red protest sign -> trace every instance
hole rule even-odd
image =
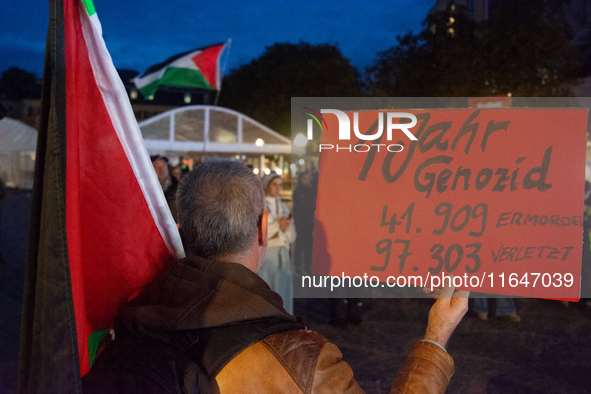
[[[330,113],[323,115],[328,125],[322,136],[312,271],[318,275],[377,277],[382,284],[401,278],[420,277],[428,286],[434,278],[448,273],[464,279],[460,287],[479,292],[545,298],[579,298],[580,279],[587,111],[576,109],[497,109],[493,110],[449,110],[407,111],[416,116],[417,124],[408,130],[418,139],[412,142],[401,130],[387,130],[392,121],[384,111],[358,111],[356,128],[360,134],[377,135],[379,116],[383,117],[383,131],[378,139],[364,141],[351,132],[351,140],[339,139],[339,121]],[[347,112],[352,130],[356,126],[354,112]]]

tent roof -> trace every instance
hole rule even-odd
[[[150,150],[225,153],[286,154],[292,153],[291,140],[283,136],[243,114],[223,107],[204,105],[194,105],[177,108],[163,113],[148,119],[139,124],[146,148]],[[261,146],[256,144],[258,138],[265,142]]]
[[[25,151],[36,151],[37,130],[19,121],[7,117],[0,120],[0,152]]]

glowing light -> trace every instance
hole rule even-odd
[[[294,140],[294,144],[298,147],[303,147],[307,144],[307,140],[305,136],[304,135],[300,133],[299,135],[298,133]]]
[[[276,172],[279,176],[280,175],[282,174],[282,170],[281,169],[277,169]]]
[[[259,169],[258,168],[254,168],[253,171],[253,173],[258,175],[259,173]]]
[[[300,159],[299,162],[300,165],[304,165],[305,162],[304,159]]]
[[[255,142],[255,145],[258,146],[263,146],[264,144],[264,140],[262,138],[258,138]]]
[[[269,168],[266,168],[264,171],[264,173],[267,175],[271,173],[269,172],[271,172]]]

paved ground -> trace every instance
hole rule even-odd
[[[559,302],[546,300],[521,299],[517,301],[519,313],[524,320],[520,323],[512,323],[499,319],[479,320],[472,316],[466,316],[449,342],[448,351],[455,358],[456,372],[447,390],[451,393],[591,393],[591,310],[587,310],[578,304],[566,309]],[[345,359],[351,365],[360,384],[367,393],[385,393],[413,343],[422,337],[426,324],[428,311],[432,301],[424,299],[375,299],[362,324],[345,328],[336,328],[328,325],[328,300],[298,299],[295,304],[295,313],[303,316],[308,326],[329,338],[341,348]]]
[[[528,299],[519,299],[517,305],[523,319],[522,323],[510,323],[496,318],[485,322],[470,316],[465,317],[447,347],[456,362],[456,372],[448,389],[448,393],[591,393],[591,311],[576,304],[567,309],[555,301]],[[346,360],[351,365],[360,384],[369,393],[385,393],[414,341],[420,339],[425,329],[428,311],[432,301],[424,299],[373,299],[362,324],[339,329],[328,325],[329,300],[296,299],[295,310],[309,327],[325,335],[340,347]],[[28,194],[12,192],[4,202],[0,224],[0,242],[6,261],[0,268],[0,382],[0,394],[15,393],[17,368],[20,313],[22,298],[23,262],[29,199]]]

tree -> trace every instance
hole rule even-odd
[[[366,74],[367,90],[371,96],[406,96],[421,95],[432,82],[429,81],[431,74],[430,54],[420,36],[409,33],[402,37],[397,37],[398,45],[379,53],[375,65],[367,69]]]
[[[366,81],[370,95],[415,96],[480,96],[503,95],[510,93],[514,96],[567,96],[576,80],[576,51],[569,40],[568,27],[558,1],[550,0],[539,1],[529,0],[505,0],[499,2],[492,8],[489,20],[478,23],[469,19],[466,8],[451,6],[447,11],[428,16],[424,23],[424,29],[418,34],[398,37],[398,45],[378,54],[376,61],[366,72]]]
[[[10,100],[21,100],[27,98],[39,98],[40,94],[39,89],[38,79],[36,75],[21,69],[14,67],[3,72],[0,78],[0,97]]]
[[[481,41],[487,57],[486,81],[488,81],[487,89],[490,94],[502,94],[509,92],[516,96],[569,96],[575,83],[578,72],[578,58],[577,51],[570,41],[571,35],[570,28],[564,16],[564,9],[560,1],[546,0],[542,6],[539,0],[504,0],[491,15],[491,23],[486,26],[486,33]]]
[[[349,60],[343,57],[340,51],[336,46],[329,44],[312,45],[308,43],[301,42],[297,44],[279,43],[267,47],[262,56],[239,68],[232,70],[230,74],[224,78],[219,103],[247,115],[286,136],[290,136],[290,117],[291,97],[343,97],[358,96],[360,92],[360,82],[357,69],[351,65]]]

